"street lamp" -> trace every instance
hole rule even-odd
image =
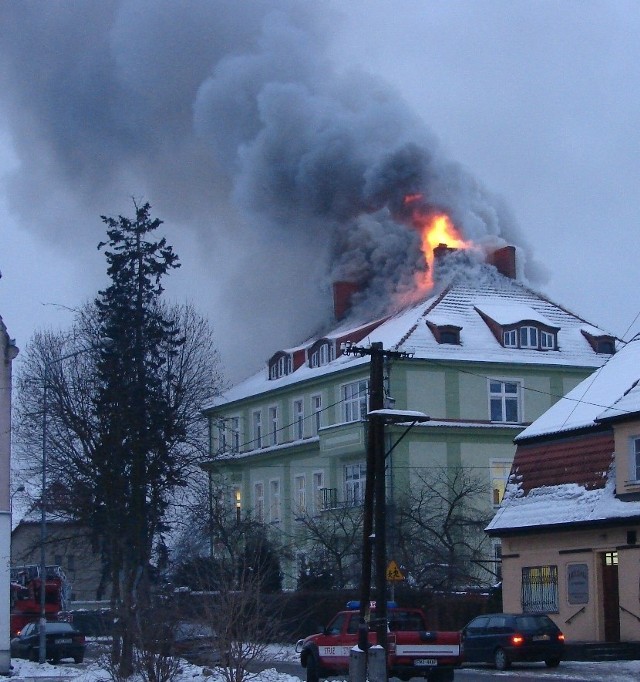
[[[39,663],[43,665],[46,661],[46,554],[45,548],[47,535],[46,518],[46,490],[47,480],[46,476],[48,448],[47,428],[48,416],[48,392],[51,367],[66,360],[95,350],[95,347],[86,347],[50,360],[44,359],[43,409],[42,414],[42,467],[41,490],[40,549],[40,608],[39,631]]]

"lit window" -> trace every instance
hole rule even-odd
[[[259,410],[252,413],[253,440],[252,444],[254,448],[258,448],[262,447],[262,416]]]
[[[504,347],[517,347],[517,337],[516,330],[509,330],[504,332],[503,337]]]
[[[294,440],[301,440],[304,436],[304,405],[302,399],[293,400],[293,436]]]
[[[275,523],[279,522],[281,517],[280,481],[278,479],[270,481],[270,522]]]
[[[499,506],[503,498],[510,473],[511,467],[511,461],[507,460],[490,460],[490,470],[492,497],[492,503],[494,507]]]
[[[630,449],[631,479],[634,481],[640,481],[640,436],[631,437]]]
[[[531,348],[538,349],[538,330],[536,327],[528,326],[524,326],[519,329],[520,348]]]
[[[618,551],[612,551],[610,552],[604,552],[604,566],[618,566]]]
[[[264,522],[264,486],[263,482],[256,482],[254,485],[254,515],[256,520],[260,522]]]
[[[540,613],[558,612],[558,570],[557,565],[522,567],[522,610],[526,613],[542,612]]]
[[[343,422],[352,422],[366,419],[368,407],[368,380],[362,380],[342,386]]]
[[[514,381],[489,380],[490,420],[494,422],[500,422],[517,423],[521,421],[520,414],[520,382]]]
[[[365,492],[366,474],[366,468],[365,464],[360,464],[349,465],[345,466],[345,502],[349,505],[354,506],[363,504]]]

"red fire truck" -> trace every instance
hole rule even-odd
[[[15,636],[28,622],[35,622],[39,620],[41,611],[41,590],[42,586],[41,567],[35,564],[11,567],[10,572],[11,588],[10,635]],[[59,619],[59,614],[67,609],[67,602],[70,591],[70,586],[62,569],[59,565],[46,566],[44,585],[45,593],[45,616],[47,620],[54,621]]]

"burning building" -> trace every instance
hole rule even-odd
[[[369,395],[369,359],[344,352],[350,345],[382,344],[383,348],[404,353],[385,367],[384,392],[396,409],[421,411],[431,418],[404,435],[404,425],[387,426],[388,449],[387,487],[394,512],[389,522],[397,525],[388,552],[417,586],[452,587],[465,583],[492,584],[500,573],[500,543],[489,544],[480,521],[452,533],[457,538],[450,547],[428,538],[447,535],[441,526],[429,534],[421,524],[446,524],[447,505],[460,505],[473,492],[473,506],[486,521],[501,501],[514,453],[513,439],[528,424],[608,358],[615,349],[615,338],[518,281],[518,250],[507,244],[490,249],[464,241],[446,215],[424,215],[410,198],[405,205],[406,215],[420,237],[425,259],[404,299],[396,296],[395,308],[367,317],[360,281],[345,279],[334,286],[335,324],[326,332],[296,346],[277,350],[257,373],[205,407],[212,434],[209,472],[215,490],[227,490],[224,499],[234,500],[235,513],[264,523],[279,542],[294,542],[298,558],[283,567],[288,587],[294,587],[310,572],[322,570],[334,576],[337,587],[354,587],[359,577],[358,541],[342,539],[349,546],[338,566],[326,564],[317,525],[337,525],[339,519],[356,518],[364,500],[366,423]],[[428,519],[405,513],[426,500],[426,490],[441,507]],[[471,508],[459,507],[453,516],[472,514]]]

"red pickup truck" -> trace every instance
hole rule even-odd
[[[389,677],[397,677],[403,680],[408,680],[413,677],[423,677],[429,682],[452,682],[454,675],[454,669],[462,664],[462,655],[460,633],[456,631],[435,631],[427,629],[425,613],[420,609],[398,607],[394,605],[388,608],[387,668]],[[301,664],[306,670],[306,682],[317,682],[323,677],[349,673],[350,650],[358,644],[358,628],[360,617],[357,602],[350,602],[347,610],[339,612],[322,632],[297,641],[296,650],[300,655]],[[376,632],[369,627],[368,644],[373,646],[377,641]],[[370,613],[376,614],[373,608]]]

